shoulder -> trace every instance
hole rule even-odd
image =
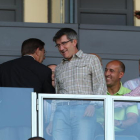
[[[2,67],[8,66],[13,64],[14,63],[15,63],[22,58],[18,58],[16,59],[10,60],[1,64],[0,65]]]
[[[131,92],[131,90],[123,86],[121,86],[121,91],[122,89],[123,94],[127,94],[127,93]]]
[[[62,61],[61,63],[56,66],[55,71],[56,73],[56,71],[61,70],[64,65]]]
[[[137,105],[131,105],[133,106],[128,106],[126,109],[126,113],[134,113],[138,115],[138,110]]]
[[[35,63],[37,64],[39,69],[43,70],[49,72],[47,71],[51,72],[51,69],[49,68],[45,65],[36,61]]]
[[[95,55],[83,53],[83,54],[80,60],[79,58],[79,61],[82,61],[84,63],[89,64],[87,65],[92,65],[93,67],[93,63],[95,66],[95,64],[99,64],[99,60],[97,56]]]
[[[133,79],[132,79],[125,82],[124,85],[126,84],[133,83],[137,81],[140,81],[140,77],[137,78]]]
[[[132,90],[134,90],[138,85],[139,87],[140,81],[140,77],[130,80],[126,81],[123,85],[123,86]]]
[[[91,54],[83,53],[83,57],[90,59],[98,59],[96,55]]]

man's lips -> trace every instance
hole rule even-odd
[[[64,54],[68,51],[64,50],[66,51],[61,51],[62,54]]]
[[[106,80],[110,80],[112,78],[110,77],[106,77]]]

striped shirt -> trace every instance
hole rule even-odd
[[[140,77],[138,77],[138,78],[127,81],[123,84],[123,86],[131,90],[133,90],[140,85]]]

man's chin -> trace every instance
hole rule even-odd
[[[107,84],[107,87],[111,87],[112,85],[111,84]]]

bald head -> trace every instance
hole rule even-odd
[[[124,63],[118,60],[114,60],[107,63],[108,66],[109,64],[118,66],[120,72],[126,73],[125,72],[125,67]]]
[[[120,85],[120,81],[124,74],[125,70],[125,66],[121,61],[117,60],[112,60],[114,61],[109,61],[111,62],[107,63],[105,70],[105,77],[107,85],[107,87],[112,87],[119,86]]]

